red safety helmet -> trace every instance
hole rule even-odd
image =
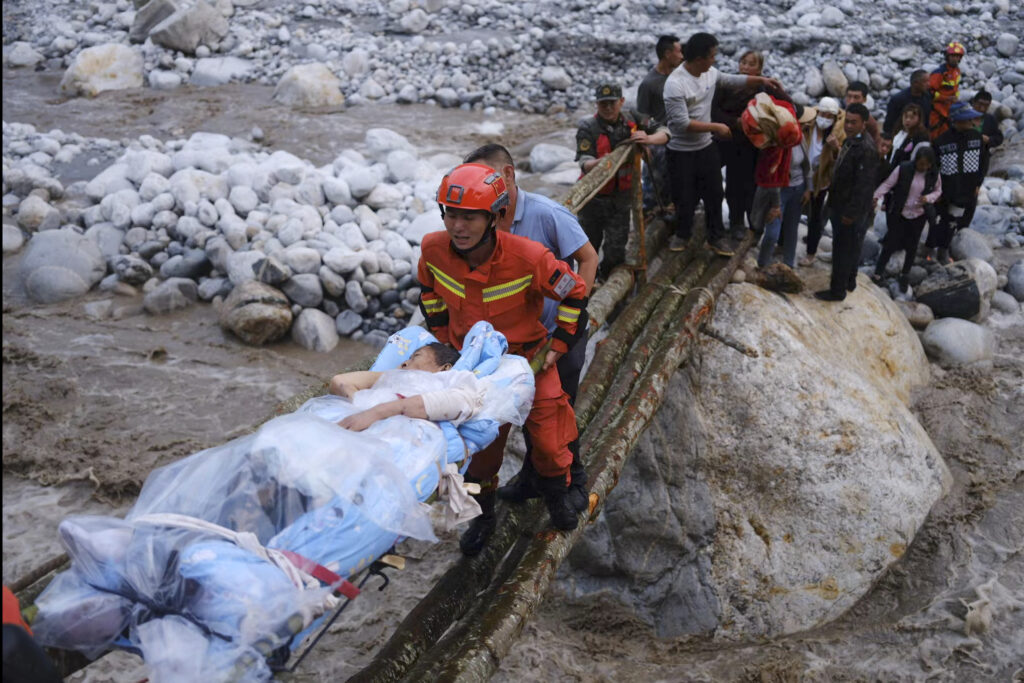
[[[502,175],[486,165],[475,163],[466,163],[452,169],[444,176],[437,191],[436,200],[443,210],[447,207],[471,210],[481,210],[496,215],[509,204],[509,195]]]
[[[945,53],[948,55],[958,55],[963,56],[966,52],[965,48],[963,44],[957,41],[953,41],[946,46]]]

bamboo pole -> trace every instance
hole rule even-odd
[[[581,524],[576,530],[565,532],[547,530],[535,536],[512,577],[489,596],[478,612],[485,616],[479,623],[468,627],[470,634],[436,671],[434,680],[468,682],[486,681],[492,676],[541,600],[558,568],[587,526]],[[683,308],[686,312],[678,334],[667,334],[659,350],[661,362],[649,365],[637,384],[637,388],[609,430],[610,437],[595,454],[595,467],[591,474],[591,508],[589,517],[592,521],[602,509],[607,496],[617,483],[623,464],[661,405],[670,379],[689,352],[700,328],[712,316],[714,300],[722,293],[755,238],[749,234],[735,255],[710,278],[705,286],[691,290],[684,299]]]

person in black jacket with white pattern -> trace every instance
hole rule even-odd
[[[955,231],[970,226],[977,204],[977,197],[983,180],[988,170],[989,152],[981,133],[975,128],[982,115],[966,103],[956,103],[951,107],[949,116],[952,127],[932,142],[938,156],[943,189],[938,208],[938,224],[930,231],[926,244],[929,250],[926,257],[931,257],[931,249],[938,248],[937,260],[941,264],[951,263],[948,251]]]

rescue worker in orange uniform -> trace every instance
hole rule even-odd
[[[573,456],[568,446],[578,435],[574,413],[560,382],[556,362],[574,340],[578,319],[587,305],[585,281],[540,243],[496,229],[497,222],[507,209],[509,198],[503,177],[488,166],[469,162],[453,169],[442,180],[437,196],[446,230],[424,236],[417,275],[421,286],[421,306],[428,328],[442,342],[461,349],[465,335],[476,321],[486,320],[507,337],[510,352],[531,358],[546,349],[542,367],[535,377],[535,400],[525,426],[533,442],[532,462],[537,475],[537,487],[546,503],[554,527],[566,531],[577,527],[577,513],[568,499],[569,471]],[[492,445],[473,456],[466,479],[480,483],[482,490],[477,497],[483,513],[473,520],[459,542],[464,554],[475,555],[481,551],[495,529],[495,491],[509,426],[505,425]],[[544,343],[549,335],[541,320],[545,297],[560,302],[550,348]]]
[[[949,114],[951,105],[958,99],[961,76],[959,65],[965,53],[965,48],[962,43],[953,41],[945,49],[945,63],[930,74],[928,87],[933,99],[929,120],[930,138],[934,140],[949,128]]]
[[[595,93],[597,111],[594,116],[581,121],[577,133],[576,159],[581,169],[581,177],[595,166],[600,158],[608,154],[622,142],[631,141],[649,145],[663,145],[669,141],[668,128],[651,125],[650,119],[639,114],[621,111],[625,102],[620,85],[606,84],[598,87]],[[620,168],[616,177],[609,181],[579,212],[579,221],[594,248],[603,252],[598,271],[598,277],[605,281],[613,269],[624,262],[630,227],[632,191],[632,163],[626,162]]]

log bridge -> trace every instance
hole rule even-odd
[[[690,359],[696,337],[704,331],[713,314],[716,300],[741,264],[755,237],[749,233],[731,258],[716,257],[703,247],[704,233],[702,216],[698,214],[693,238],[683,253],[664,250],[669,230],[662,220],[653,220],[648,230],[642,208],[640,182],[635,182],[633,200],[633,231],[627,264],[616,269],[591,298],[588,307],[591,334],[612,319],[607,337],[598,343],[593,360],[580,386],[575,407],[583,459],[589,474],[589,509],[581,514],[581,523],[573,532],[548,529],[546,511],[540,500],[517,506],[500,506],[496,532],[479,556],[460,557],[405,618],[368,665],[348,680],[354,683],[384,683],[429,681],[476,682],[489,680],[540,603],[558,569],[578,539],[601,512],[639,438],[661,406],[671,376]],[[640,178],[641,146],[623,144],[607,156],[572,188],[563,203],[576,214],[625,163],[634,165],[634,178]],[[65,554],[48,560],[10,585],[24,605],[30,605],[57,572],[68,566]],[[322,383],[278,405],[271,417],[292,411],[308,399],[326,392]],[[74,653],[60,653],[58,662],[67,674],[88,664]],[[658,254],[652,274],[649,278],[647,253]]]

